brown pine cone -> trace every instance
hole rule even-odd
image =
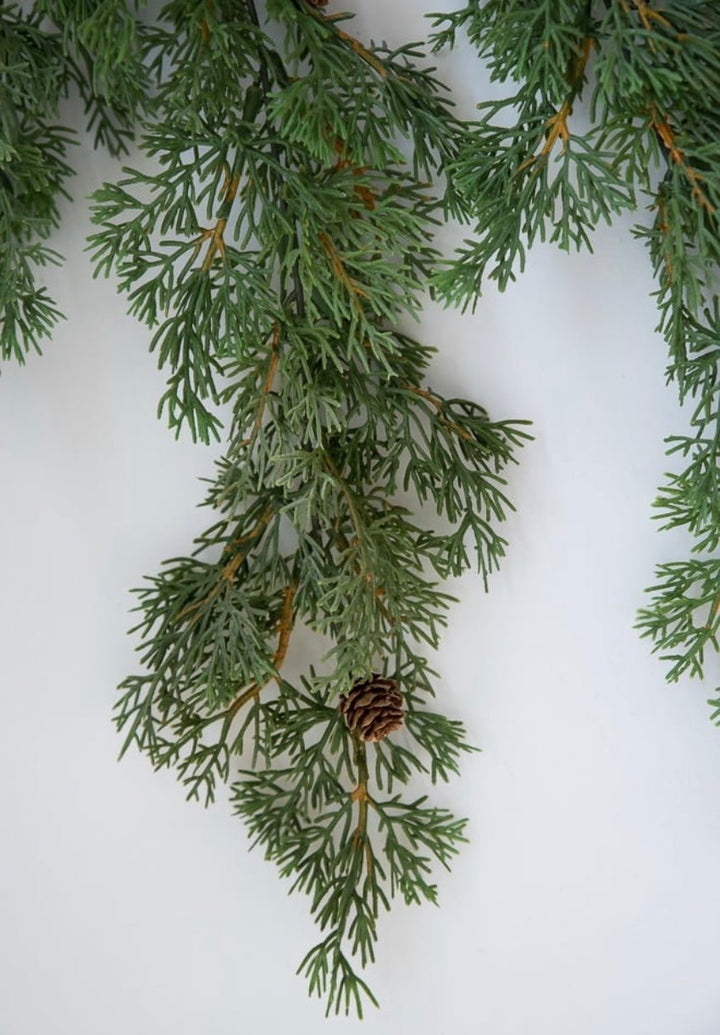
[[[398,690],[398,685],[395,679],[374,673],[368,680],[357,680],[348,695],[341,695],[339,709],[348,728],[359,735],[365,742],[378,742],[403,725],[402,697]]]

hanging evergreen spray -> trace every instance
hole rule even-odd
[[[139,590],[140,673],[124,680],[116,714],[124,745],[177,772],[190,797],[209,803],[223,784],[253,837],[296,890],[305,891],[322,934],[299,968],[330,1011],[361,1011],[372,995],[360,972],[373,959],[378,915],[397,894],[408,903],[435,899],[432,863],[448,865],[464,838],[464,823],[407,786],[450,777],[467,747],[463,725],[432,709],[436,677],[423,651],[438,644],[450,599],[438,583],[475,565],[486,581],[505,551],[497,526],[509,510],[502,473],[528,435],[521,422],[492,422],[476,402],[444,398],[425,382],[432,351],[400,329],[430,281],[449,303],[473,306],[488,276],[506,288],[536,239],[589,248],[594,227],[624,211],[649,210],[635,232],[647,242],[658,286],[659,325],[671,355],[668,375],[692,408],[689,432],[669,438],[669,452],[687,465],[668,475],[656,505],[664,527],[685,527],[694,539],[692,557],[661,566],[638,624],[670,664],[669,679],[702,674],[720,628],[719,378],[720,14],[717,4],[672,0],[474,0],[453,14],[436,16],[435,45],[447,46],[465,29],[496,80],[515,84],[507,98],[485,103],[470,127],[457,121],[417,46],[377,47],[360,40],[325,0],[172,0],[154,21],[124,0],[38,0],[33,4],[0,3],[0,357],[20,361],[50,335],[60,313],[42,285],[41,266],[61,260],[47,241],[58,222],[74,135],[57,121],[60,101],[78,89],[98,144],[119,155],[137,128],[142,154],[96,194],[92,251],[98,273],[114,274],[134,314],[152,329],[151,347],[169,378],[160,408],[174,432],[226,443],[205,503],[213,517],[189,555],[170,561]],[[447,213],[474,223],[475,237],[441,273],[431,237]],[[285,675],[286,654],[296,636],[318,645],[318,663],[292,681]],[[574,115],[582,104],[591,128],[579,133]],[[435,508],[438,531],[417,508]]]
[[[140,671],[123,682],[116,716],[125,749],[140,748],[157,768],[173,768],[191,797],[209,803],[224,784],[252,839],[309,901],[322,935],[300,964],[311,991],[326,999],[328,1011],[361,1011],[372,995],[360,972],[373,958],[379,913],[398,895],[407,903],[436,900],[432,864],[448,865],[464,838],[465,823],[414,789],[454,774],[467,747],[463,725],[432,708],[436,678],[423,651],[437,646],[451,600],[439,582],[474,565],[486,580],[506,551],[497,527],[510,507],[501,473],[528,436],[521,422],[491,422],[480,404],[443,397],[425,381],[432,352],[401,329],[417,309],[438,259],[431,240],[444,211],[433,183],[457,155],[464,131],[415,45],[393,49],[368,45],[348,31],[347,18],[317,0],[171,0],[151,24],[136,24],[129,5],[42,2],[26,18],[12,5],[2,7],[2,27],[20,62],[3,76],[16,116],[8,177],[0,180],[18,218],[2,222],[25,255],[8,260],[19,273],[1,300],[3,353],[20,355],[49,331],[58,314],[39,289],[33,309],[27,264],[54,258],[41,242],[56,224],[69,135],[52,123],[68,81],[81,82],[100,141],[119,151],[131,121],[138,127],[141,154],[95,197],[91,249],[97,273],[114,275],[134,314],[152,329],[150,345],[169,380],[159,408],[173,429],[203,442],[222,439],[226,448],[207,493],[208,527],[187,556],[171,560],[138,591]],[[317,645],[317,663],[291,682],[283,664],[294,636]],[[48,166],[39,194],[25,191],[37,167]],[[25,146],[36,124],[42,136],[31,161]],[[35,92],[23,96],[19,71],[37,80]],[[76,53],[97,55],[76,76]],[[32,66],[42,58],[48,64],[47,83]]]
[[[139,55],[136,18],[127,3],[118,0],[37,0],[27,13],[16,3],[0,3],[0,359],[24,362],[28,350],[38,351],[62,315],[38,278],[39,269],[62,258],[45,242],[59,224],[59,200],[69,197],[64,184],[71,173],[69,150],[78,142],[75,132],[58,122],[60,103],[74,87],[79,92],[85,107],[88,128],[94,131],[96,143],[115,155],[123,154],[145,96],[147,77]]]
[[[668,679],[704,675],[707,650],[718,652],[720,625],[720,328],[720,5],[696,0],[551,0],[474,0],[452,14],[437,17],[436,47],[447,46],[464,28],[496,81],[513,84],[506,98],[479,104],[479,117],[447,168],[459,206],[475,228],[475,237],[437,278],[438,291],[449,301],[464,307],[474,304],[488,276],[504,289],[523,267],[527,249],[537,240],[551,240],[563,248],[590,247],[593,227],[623,211],[645,212],[634,233],[646,242],[657,283],[658,326],[669,351],[668,377],[690,409],[689,431],[668,437],[668,455],[686,465],[669,473],[655,505],[662,528],[685,528],[692,538],[691,557],[658,566],[649,605],[639,613],[638,627],[669,664]],[[713,720],[720,724],[720,687],[711,703]],[[580,108],[591,128],[579,131],[573,116]]]

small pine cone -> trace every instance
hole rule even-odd
[[[341,694],[339,708],[348,728],[358,734],[365,742],[378,742],[402,726],[403,718],[402,697],[398,690],[398,685],[395,679],[374,674],[369,679],[357,681],[347,696]]]

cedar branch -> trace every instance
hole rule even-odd
[[[337,483],[347,503],[351,519],[355,532],[355,538],[360,547],[363,559],[363,563],[366,573],[366,579],[372,582],[372,574],[369,568],[367,556],[365,549],[359,516],[352,495],[346,482],[338,470],[331,457],[325,452],[324,457],[326,466]]]

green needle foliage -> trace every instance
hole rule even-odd
[[[227,447],[206,495],[212,522],[189,556],[172,559],[139,590],[140,672],[123,681],[116,717],[126,745],[145,751],[156,768],[173,768],[191,797],[208,803],[227,782],[234,806],[263,852],[308,900],[322,937],[299,967],[329,1011],[357,1011],[373,996],[358,971],[373,959],[379,913],[398,895],[407,902],[436,901],[431,864],[447,865],[463,840],[464,823],[410,790],[410,781],[449,779],[467,748],[463,726],[431,709],[435,676],[421,651],[437,646],[451,600],[438,583],[474,564],[485,579],[503,557],[506,544],[496,528],[510,507],[501,473],[527,437],[521,422],[493,422],[475,402],[444,398],[424,382],[431,352],[401,328],[416,311],[438,258],[431,242],[441,209],[430,183],[457,151],[462,131],[416,45],[394,49],[366,45],[345,30],[347,15],[331,15],[305,0],[269,0],[263,10],[251,0],[172,0],[144,37],[154,95],[141,142],[144,159],[97,193],[92,248],[98,273],[114,272],[133,312],[152,329],[151,347],[169,378],[159,407],[177,434],[184,428],[203,443],[225,434]],[[406,711],[404,729],[375,744],[349,730],[337,706],[356,681],[382,673],[398,682]],[[318,639],[318,664],[292,683],[281,672],[293,633]]]
[[[504,288],[523,267],[527,248],[536,240],[553,240],[564,248],[589,246],[595,225],[626,209],[651,213],[634,231],[647,244],[657,283],[658,326],[669,351],[668,377],[691,408],[688,433],[668,438],[668,454],[683,461],[682,470],[669,473],[655,505],[663,528],[685,528],[692,538],[691,559],[659,565],[649,605],[639,613],[639,627],[669,664],[668,679],[705,674],[707,648],[717,653],[720,622],[720,572],[717,551],[720,540],[720,219],[720,5],[696,0],[539,0],[475,0],[449,16],[437,16],[436,46],[452,44],[459,30],[465,29],[497,81],[513,83],[505,99],[479,105],[480,115],[448,168],[457,202],[476,231],[452,264],[437,277],[438,290],[447,300],[465,307],[474,303],[487,276]],[[720,697],[716,699],[712,718],[720,721]]]
[[[46,242],[60,222],[59,202],[69,196],[64,185],[71,172],[67,151],[77,141],[73,129],[58,123],[60,104],[72,87],[79,90],[85,104],[88,126],[95,131],[95,141],[114,154],[123,152],[144,93],[145,73],[137,53],[137,23],[128,5],[120,0],[40,0],[22,9],[15,3],[0,3],[0,358],[23,362],[28,351],[39,351],[41,341],[49,336],[61,314],[38,277],[39,270],[62,259]]]

